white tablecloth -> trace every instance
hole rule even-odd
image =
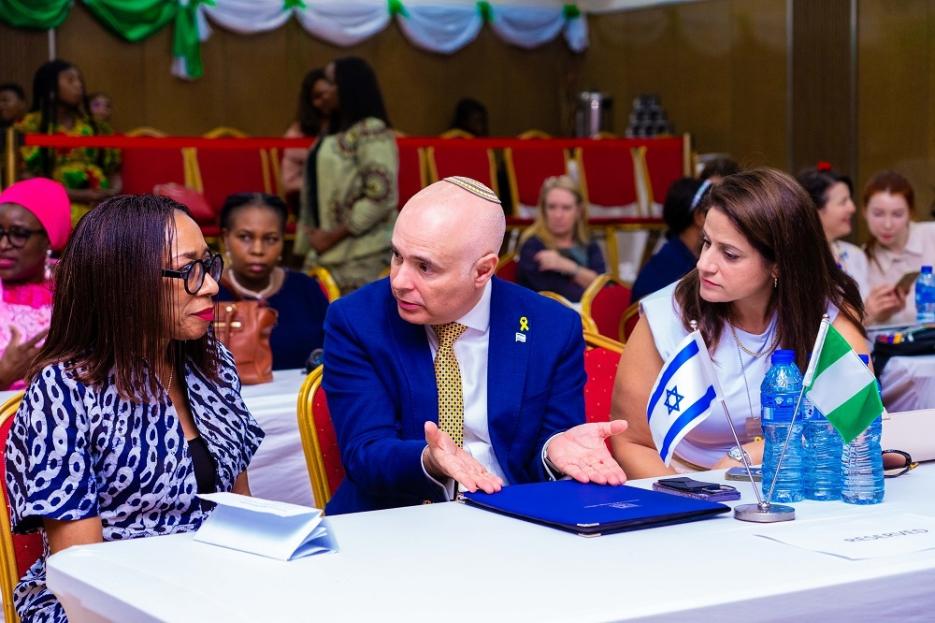
[[[895,357],[889,360],[884,368],[881,380],[884,403],[889,411],[894,412],[935,408],[935,355],[926,355],[907,357]]]
[[[935,606],[935,550],[873,560],[853,561],[790,546],[755,535],[779,527],[744,523],[725,515],[699,522],[591,538],[581,537],[454,503],[331,517],[341,551],[285,563],[199,543],[184,535],[74,547],[50,557],[47,582],[65,606],[72,621],[366,621],[539,621],[858,621],[882,618],[895,621],[931,621]],[[882,511],[935,515],[935,466],[925,465],[904,477],[887,481],[887,500],[882,506],[858,507],[836,502],[803,502],[795,505],[799,523],[862,517]],[[749,484],[739,484],[748,502],[753,498]],[[721,480],[719,472],[698,475],[703,480]]]
[[[299,390],[305,378],[304,370],[279,370],[274,372],[274,382],[243,387],[241,393],[246,405],[264,431],[266,435],[248,470],[251,491],[254,496],[310,506],[315,506],[297,425],[297,399]]]
[[[242,396],[246,405],[266,434],[265,438],[248,469],[248,473],[252,494],[258,497],[314,506],[314,502],[297,425],[296,413],[298,392],[305,377],[304,370],[282,370],[274,372],[274,382],[242,387]],[[0,391],[0,404],[18,392]]]

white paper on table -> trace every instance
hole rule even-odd
[[[841,557],[852,560],[859,560],[908,554],[935,548],[935,517],[907,513],[895,514],[876,513],[870,516],[853,519],[837,520],[827,520],[779,526],[775,526],[767,532],[757,533],[758,536],[800,548]]]
[[[193,540],[285,561],[326,552],[336,552],[338,548],[329,524],[321,515],[321,509],[223,492],[199,495],[202,499],[218,504],[196,533]]]

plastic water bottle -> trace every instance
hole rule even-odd
[[[848,503],[864,505],[881,503],[884,496],[884,478],[881,443],[882,417],[878,417],[858,437],[843,447],[841,467],[842,479],[842,499]],[[863,361],[869,364],[869,356],[861,355]]]
[[[804,499],[803,476],[804,450],[803,437],[804,410],[800,408],[799,415],[792,424],[793,414],[802,386],[803,378],[794,361],[794,350],[775,350],[771,358],[772,367],[768,371],[761,385],[761,421],[765,440],[762,488],[764,496],[768,496],[774,477],[776,482],[770,502],[794,502]],[[791,426],[792,432],[777,476],[777,466]]]
[[[841,468],[843,440],[835,428],[820,411],[809,403],[806,409],[812,411],[804,423],[805,464],[804,479],[804,495],[807,500],[841,500],[842,490],[842,473]]]
[[[917,314],[917,321],[920,323],[928,323],[935,322],[935,277],[932,266],[927,265],[921,267],[920,273],[915,283],[915,298]]]

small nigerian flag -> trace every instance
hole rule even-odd
[[[826,317],[822,322],[815,344],[812,357],[803,380],[809,400],[818,408],[841,435],[845,443],[849,443],[868,427],[871,422],[883,413],[883,407],[874,375]]]
[[[647,414],[654,442],[665,464],[669,465],[675,448],[684,437],[711,414],[715,399],[720,399],[721,393],[707,348],[698,330],[694,330],[676,348],[674,354],[664,365],[653,387],[647,407]]]

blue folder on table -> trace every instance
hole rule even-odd
[[[482,492],[464,493],[464,501],[468,504],[514,517],[587,536],[591,536],[697,520],[729,511],[729,507],[722,504],[623,485],[619,486],[584,484],[571,480],[505,486],[499,493],[487,494]]]

